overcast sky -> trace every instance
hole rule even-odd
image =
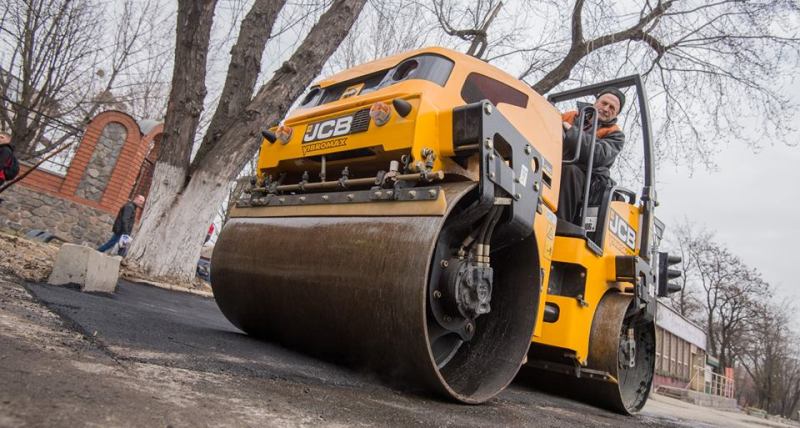
[[[800,241],[800,221],[797,217],[800,209],[800,147],[777,143],[765,147],[757,153],[741,144],[733,142],[716,157],[718,171],[696,170],[691,178],[685,168],[669,166],[658,171],[658,194],[661,204],[657,209],[657,216],[666,222],[668,227],[682,221],[685,217],[716,232],[716,238],[747,263],[761,271],[767,281],[776,287],[781,296],[793,298],[800,296],[800,283],[795,269],[800,268],[800,252],[793,246]],[[800,88],[794,87],[794,93],[800,94]]]
[[[664,161],[657,172],[658,195],[661,204],[657,209],[657,216],[667,224],[667,233],[687,217],[691,222],[715,232],[717,239],[747,264],[761,271],[765,279],[777,289],[780,297],[793,298],[800,296],[800,286],[792,270],[800,259],[792,245],[800,240],[800,220],[794,220],[800,205],[800,191],[795,187],[800,181],[800,148],[797,141],[762,142],[763,147],[757,152],[727,135],[719,135],[720,141],[727,141],[714,159],[717,164],[716,170],[707,170],[698,165],[693,171]],[[293,27],[279,38],[287,41],[273,44],[267,50],[265,57],[273,60],[264,63],[264,69],[269,70],[280,64],[291,52],[292,41],[303,35],[313,19],[303,25]],[[223,76],[228,57],[223,54],[209,76],[209,84],[213,98],[215,84]],[[228,40],[217,47],[220,52],[227,52],[235,36],[222,25],[216,27],[215,35]],[[540,31],[557,18],[552,16],[534,16],[530,23],[531,31]],[[788,81],[785,88],[796,104],[800,104],[800,83]],[[513,75],[522,65],[512,63],[503,64]],[[624,186],[639,191],[640,187],[631,183],[619,183]],[[660,106],[655,102],[650,105],[655,117]],[[516,2],[509,2],[509,11],[520,4]],[[597,81],[609,79],[616,76],[599,76]],[[330,66],[325,68],[326,75],[334,71]],[[221,16],[232,11],[221,10]]]

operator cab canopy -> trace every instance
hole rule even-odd
[[[534,107],[528,100],[535,99],[545,100],[523,82],[496,67],[470,56],[449,49],[438,47],[427,47],[386,57],[342,71],[313,84],[299,104],[299,111],[355,96],[368,94],[408,80],[424,80],[435,83],[440,87],[447,87],[456,97],[448,99],[450,108],[478,101],[485,98],[497,105],[504,103],[522,108]],[[487,77],[496,84],[481,83],[474,75]],[[469,92],[463,87],[470,77],[471,84],[478,87]],[[537,103],[536,108],[542,107]]]

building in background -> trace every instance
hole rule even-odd
[[[656,324],[656,357],[654,387],[667,386],[679,388],[690,388],[696,391],[704,391],[704,380],[707,357],[707,335],[705,330],[682,316],[668,305],[659,302]]]
[[[61,165],[44,165],[2,194],[4,200],[0,205],[0,227],[25,232],[33,229],[46,231],[66,241],[95,246],[105,241],[119,207],[135,194],[147,194],[152,177],[153,168],[164,124],[148,121],[139,123],[126,113],[119,111],[106,111],[95,116],[84,129],[73,155],[63,161]],[[30,168],[29,164],[21,163],[21,173]]]
[[[735,389],[733,369],[729,368],[720,368],[718,359],[707,354],[707,344],[708,338],[705,330],[682,316],[668,305],[659,302],[656,323],[656,352],[654,389],[660,393],[701,406],[735,410],[737,405],[734,395]]]

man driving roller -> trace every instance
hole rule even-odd
[[[616,88],[610,87],[600,91],[594,104],[598,117],[597,129],[592,131],[592,121],[588,114],[583,124],[578,124],[579,115],[578,111],[569,111],[562,114],[563,140],[563,159],[570,159],[574,157],[580,134],[582,133],[580,156],[575,164],[563,165],[557,215],[561,219],[574,223],[579,223],[586,180],[586,166],[590,151],[591,131],[595,132],[596,137],[589,194],[589,205],[598,205],[601,201],[604,190],[612,181],[610,177],[610,169],[624,144],[625,137],[620,127],[616,124],[618,115],[625,102],[625,95]]]

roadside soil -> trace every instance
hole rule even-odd
[[[50,273],[58,251],[58,246],[34,241],[0,231],[0,272],[16,276],[24,280],[32,282],[45,282]]]
[[[54,265],[60,245],[31,240],[0,230],[0,272],[14,275],[26,281],[33,282],[46,282]],[[172,289],[186,289],[206,295],[210,295],[211,289],[208,283],[197,277],[190,283],[166,283],[156,278],[152,278],[134,266],[130,266],[123,260],[120,267],[120,273],[121,277],[163,288]]]
[[[549,426],[626,427],[655,426],[782,426],[768,421],[706,409],[655,395],[640,416],[625,417],[561,397],[548,395],[523,384],[514,383],[496,398],[480,406],[457,405],[380,382],[374,375],[337,366],[244,335],[229,324],[208,297],[166,291],[122,281],[121,288],[111,297],[44,285],[59,247],[0,233],[0,427],[39,426],[382,426]]]
[[[79,333],[57,316],[41,305],[9,275],[0,273],[0,366],[0,426],[211,426],[273,425],[290,426],[321,422],[320,416],[294,404],[295,399],[310,392],[307,388],[282,385],[278,388],[268,382],[263,385],[267,398],[255,398],[239,390],[239,383],[228,375],[208,373],[144,363],[121,361],[90,336]],[[279,389],[269,394],[269,388]]]

